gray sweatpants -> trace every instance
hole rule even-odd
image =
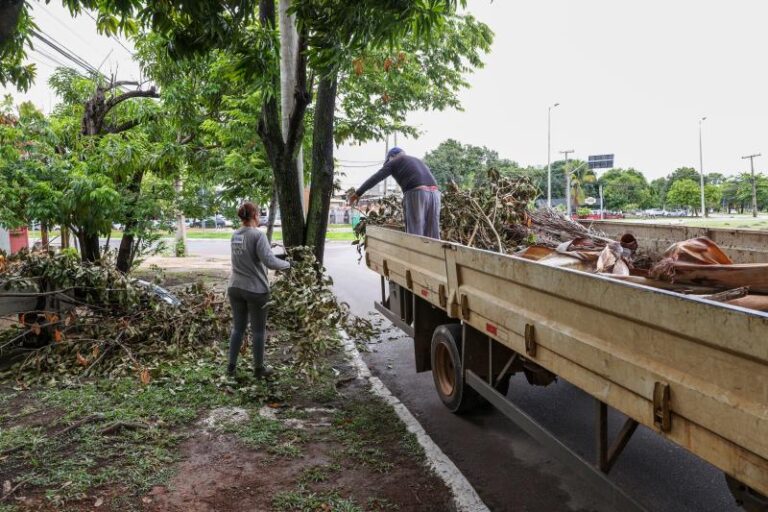
[[[258,369],[264,366],[265,337],[267,314],[267,303],[270,297],[270,293],[255,293],[235,287],[229,287],[227,291],[232,310],[233,322],[233,328],[231,332],[229,348],[229,367],[233,369],[236,365],[244,334],[250,317],[251,331],[251,338],[254,368]]]
[[[404,192],[403,203],[406,227],[406,232],[436,239],[440,239],[440,213],[441,195],[439,191],[435,191],[417,189]]]

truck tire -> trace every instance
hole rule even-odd
[[[434,331],[431,344],[431,355],[432,371],[435,387],[442,402],[451,412],[459,414],[470,412],[486,401],[473,389],[465,383],[463,371],[461,365],[461,354],[460,350],[462,338],[462,328],[460,324],[448,324],[439,326]]]

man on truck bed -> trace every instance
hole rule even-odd
[[[391,175],[402,189],[404,194],[403,203],[406,232],[436,239],[440,239],[440,204],[441,196],[435,179],[430,170],[420,159],[405,154],[405,151],[398,147],[393,147],[387,154],[387,158],[383,167],[363,183],[350,197],[350,203],[355,204],[364,193],[384,179]]]

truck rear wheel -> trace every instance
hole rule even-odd
[[[431,345],[431,356],[432,370],[435,387],[441,400],[450,411],[459,414],[469,412],[484,402],[483,398],[473,389],[465,383],[461,360],[461,354],[460,350],[462,338],[462,328],[460,324],[450,324],[437,327],[433,334]]]

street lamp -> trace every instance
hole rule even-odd
[[[570,220],[571,217],[571,203],[570,180],[570,172],[568,168],[568,155],[574,152],[574,149],[561,151],[560,153],[565,155],[565,166],[566,192],[566,207],[567,215]]]
[[[548,172],[547,197],[547,205],[549,209],[553,206],[551,201],[552,197],[551,192],[552,185],[551,166],[551,110],[559,105],[559,103],[555,103],[548,107],[548,119],[547,123],[548,131],[547,138],[548,136],[548,161],[547,168]]]
[[[707,119],[706,115],[699,120],[699,138],[700,160],[700,190],[701,208],[702,214],[706,217],[708,216],[705,203],[704,176],[703,162],[702,129],[702,122]]]
[[[758,152],[757,154],[753,154],[741,157],[744,159],[750,159],[751,170],[752,186],[752,211],[753,217],[757,217],[757,209],[756,188],[756,184],[754,168],[754,158],[761,156]]]

